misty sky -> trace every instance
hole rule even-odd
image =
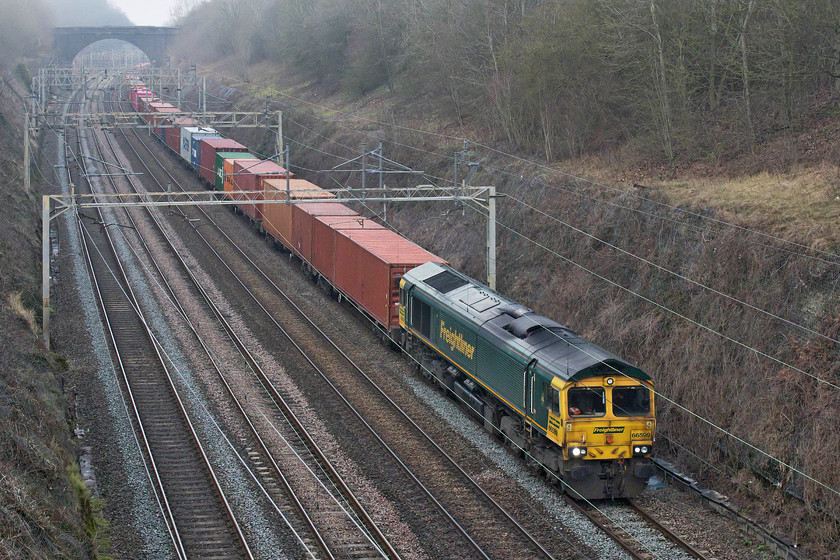
[[[43,0],[55,25],[60,26],[132,25],[130,24],[159,26],[168,24],[171,19],[170,8],[180,0]]]
[[[170,8],[177,0],[146,0],[139,2],[136,0],[109,0],[110,3],[125,13],[134,25],[150,25],[157,26],[164,25],[170,22]]]

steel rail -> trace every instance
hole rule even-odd
[[[374,429],[329,380],[322,370],[315,363],[312,359],[282,327],[249,289],[239,280],[241,286],[263,311],[299,353],[323,379],[327,381],[338,396],[349,408],[371,434],[393,458],[438,509],[477,552],[484,558],[489,560],[489,556],[457,521],[445,507],[387,444]],[[234,277],[238,279],[237,275],[218,255],[209,242],[199,231],[195,230],[196,232]],[[181,186],[166,168],[154,155],[140,138],[140,141],[161,168],[170,178],[175,185]],[[240,250],[236,245],[207,214],[203,212],[208,221],[214,224],[233,246]],[[257,265],[248,259],[251,264],[256,267]],[[247,255],[242,255],[247,259]],[[269,278],[269,282],[274,284]]]
[[[160,344],[154,335],[150,326],[146,320],[130,282],[117,253],[115,244],[108,228],[104,228],[104,234],[107,240],[124,283],[123,287],[134,311],[146,332],[161,366],[184,421],[208,471],[210,477],[247,557],[254,558],[243,532],[229,503],[219,480],[215,472],[186,409],[185,405],[174,383],[165,358],[162,354]],[[124,379],[144,440],[148,443],[147,431],[142,422],[138,405],[125,369],[123,367]],[[184,558],[188,557],[187,552],[176,523],[172,513],[172,522],[178,537]],[[95,133],[92,140],[101,152],[101,147]],[[86,173],[87,163],[83,158],[80,165]],[[115,353],[119,354],[119,350],[115,339],[113,339]],[[152,460],[154,456],[151,445],[147,449]],[[112,186],[116,191],[116,185],[111,177]],[[93,192],[93,185],[88,181],[88,185]],[[100,221],[104,223],[104,218],[100,213]],[[108,313],[103,304],[103,314]],[[161,484],[161,491],[165,493],[165,488]],[[167,498],[167,505],[171,508]],[[95,274],[92,268],[90,273]]]
[[[199,293],[242,355],[262,381],[269,384],[271,389],[269,393],[278,404],[307,448],[314,453],[321,468],[326,471],[330,480],[340,487],[342,495],[349,500],[366,525],[373,533],[377,542],[388,552],[384,555],[388,558],[400,559],[399,555],[352,492],[282,397],[270,383],[264,371],[231,326],[175,247],[173,241],[164,230],[158,219],[146,208],[149,215],[181,264],[184,270]],[[303,520],[318,543],[318,547],[330,558],[335,557],[322,533],[315,524],[302,502],[296,494],[233,390],[219,369],[217,364],[213,361],[215,368],[232,399],[236,404],[252,433]],[[190,328],[212,360],[212,354],[203,341],[167,283],[168,289],[177,303],[181,314],[187,321]],[[133,146],[129,145],[144,165],[146,165]]]
[[[490,495],[403,410],[319,327],[314,323],[268,275],[241,250],[238,246],[204,210],[199,208],[204,215],[242,256],[300,315],[306,321],[384,398],[404,417],[427,442],[431,445],[486,499],[537,549],[547,558],[553,558],[552,554],[546,549]],[[239,280],[240,284],[275,326],[310,364],[369,431],[427,494],[441,511],[462,534],[484,557],[489,557],[464,529],[397,455],[352,405],[326,375],[277,321],[252,292]],[[142,143],[164,171],[172,179],[173,183],[180,185],[149,149],[141,139]],[[211,250],[215,253],[210,243],[197,229],[198,234]],[[238,275],[219,257],[220,262],[238,279]]]
[[[82,247],[90,277],[102,315],[114,352],[115,357],[124,381],[135,416],[139,425],[139,429],[149,461],[151,469],[150,480],[157,499],[175,551],[179,558],[185,558],[183,545],[175,523],[174,516],[166,495],[160,473],[154,458],[146,432],[142,427],[142,421],[128,381],[126,369],[120,353],[113,328],[108,314],[105,309],[104,298],[99,282],[96,276],[93,263],[85,237],[85,233],[82,227],[81,221],[76,221],[82,243]],[[66,169],[66,150],[60,150],[65,159],[64,164]]]
[[[144,238],[137,229],[136,222],[126,209],[125,213],[138,233],[146,252],[169,293],[169,299],[174,303],[182,317],[186,320],[199,343],[211,358],[215,370],[221,377],[221,373],[207,346],[190,321],[187,313],[164,274],[160,269],[158,264]],[[156,216],[155,217],[148,207],[144,208],[148,216],[156,225],[161,234],[167,242],[184,269],[192,277],[190,270],[177,251],[172,242],[163,230]],[[247,423],[251,428],[260,446],[266,451],[264,442],[255,429],[246,414],[242,411]],[[290,527],[301,544],[308,550],[304,540],[293,527]],[[268,457],[276,472],[278,468],[275,460],[267,453]],[[280,511],[278,504],[269,495],[268,498],[276,510]],[[292,492],[293,502],[297,508],[301,505]],[[316,531],[316,541],[321,545],[323,541]],[[116,151],[109,141],[109,147],[116,158]],[[288,489],[288,482],[280,476],[283,484]],[[138,191],[133,181],[129,180],[133,189]],[[225,382],[226,390],[231,391],[229,385]],[[241,411],[241,404],[234,398]],[[332,559],[332,555],[327,551],[328,557]]]
[[[706,560],[709,558],[681,537],[676,534],[652,516],[633,500],[627,500],[628,505],[648,523],[665,536],[672,542],[681,548],[687,553],[698,560]]]
[[[650,560],[655,558],[652,554],[641,550],[642,546],[637,541],[637,540],[615,524],[606,516],[599,511],[595,506],[591,504],[587,507],[564,493],[563,496],[566,501],[571,507],[584,516],[604,532],[617,544],[635,560]]]

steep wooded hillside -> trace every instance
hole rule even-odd
[[[454,1],[298,0],[215,0],[201,4],[178,22],[186,30],[181,50],[203,63],[229,57],[234,75],[248,82],[252,65],[264,60],[296,73],[322,91],[361,96],[383,87],[414,106],[417,114],[437,126],[455,124],[477,126],[509,148],[538,155],[548,161],[595,152],[615,151],[630,143],[644,155],[673,164],[684,161],[727,159],[749,151],[778,133],[796,133],[815,98],[838,87],[840,72],[840,6],[829,0],[762,2],[755,0],[649,1],[613,0],[460,0]]]
[[[72,435],[72,388],[64,386],[64,377],[70,364],[44,347],[40,326],[40,197],[37,181],[28,193],[23,188],[23,97],[27,92],[13,72],[4,72],[0,80],[0,172],[4,188],[5,202],[0,209],[0,367],[0,557],[15,559],[85,558],[94,556],[90,538],[98,530],[88,491],[79,472]]]
[[[241,4],[218,0],[203,4],[182,21],[191,24],[178,53],[217,81],[214,103],[284,110],[294,172],[323,186],[358,185],[358,175],[323,172],[383,142],[386,157],[426,172],[422,181],[451,185],[456,151],[462,180],[470,162],[481,162],[470,183],[499,187],[499,289],[639,364],[657,379],[658,456],[676,461],[816,557],[829,557],[838,544],[840,509],[836,427],[840,392],[840,307],[836,293],[840,269],[840,124],[837,91],[837,7],[827,2],[765,4],[747,1],[685,3],[633,2],[430,3],[320,2],[317,6],[279,2]],[[471,207],[445,205],[389,207],[389,224],[476,277],[484,277],[484,216]],[[274,153],[269,133],[240,139],[267,154]],[[417,183],[391,175],[390,186]],[[374,204],[367,211],[382,216],[382,205]]]

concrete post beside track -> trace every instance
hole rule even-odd
[[[488,286],[495,291],[496,287],[496,189],[493,185],[488,188],[488,205],[487,238],[487,276]]]
[[[42,327],[44,344],[48,350],[50,347],[50,197],[44,194],[42,197]]]

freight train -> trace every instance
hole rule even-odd
[[[654,440],[655,416],[652,380],[643,371],[561,325],[501,295],[450,267],[446,261],[335,200],[335,195],[293,175],[274,162],[261,160],[240,144],[187,117],[165,116],[178,110],[162,102],[135,77],[129,76],[131,104],[154,129],[154,133],[210,186],[231,200],[250,200],[238,208],[281,248],[299,257],[303,270],[326,289],[350,300],[375,322],[386,338],[416,358],[422,372],[457,398],[492,434],[501,436],[532,464],[554,475],[559,487],[578,499],[632,497],[642,493],[655,469],[650,460]],[[264,200],[288,200],[289,204],[264,204]],[[163,121],[177,126],[161,128]]]

